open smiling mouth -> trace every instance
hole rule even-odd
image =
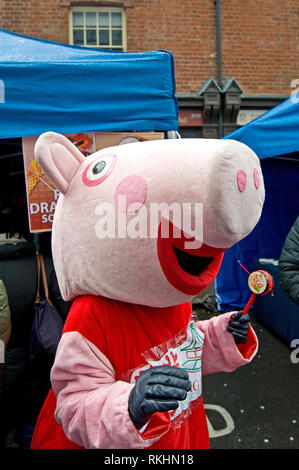
[[[226,248],[216,248],[203,244],[198,248],[190,248],[186,249],[186,242],[191,242],[195,239],[187,238],[181,230],[179,236],[173,237],[173,226],[169,221],[169,237],[162,237],[160,224],[158,235],[157,244],[157,252],[159,261],[164,274],[168,281],[177,289],[185,294],[194,296],[201,292],[213,282],[219,271],[223,256]]]

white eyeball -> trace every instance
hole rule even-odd
[[[116,157],[112,154],[108,154],[106,155],[100,156],[95,160],[88,165],[84,171],[82,177],[84,184],[91,186],[101,183],[106,177],[110,174],[114,167],[116,162]]]

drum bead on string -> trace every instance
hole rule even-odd
[[[274,285],[273,278],[268,272],[263,270],[259,270],[249,273],[245,267],[238,261],[242,268],[249,274],[248,280],[248,284],[250,291],[251,289],[252,294],[250,298],[243,311],[244,316],[249,310],[255,299],[257,295],[265,295],[271,292],[273,296],[273,289]]]

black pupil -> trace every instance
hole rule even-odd
[[[101,161],[99,162],[94,166],[92,171],[95,175],[100,173],[104,168],[106,166],[106,162],[105,161]]]

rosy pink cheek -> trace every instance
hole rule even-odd
[[[247,177],[246,172],[242,169],[238,169],[237,174],[237,183],[239,191],[242,192],[245,190],[247,183]]]
[[[259,173],[257,169],[258,168],[254,168],[253,173],[254,182],[256,189],[259,189],[260,185],[260,178]]]
[[[147,188],[146,182],[141,176],[135,175],[130,175],[125,178],[120,182],[116,188],[114,195],[115,203],[119,210],[122,212],[132,213],[138,211],[142,206],[146,198]]]

